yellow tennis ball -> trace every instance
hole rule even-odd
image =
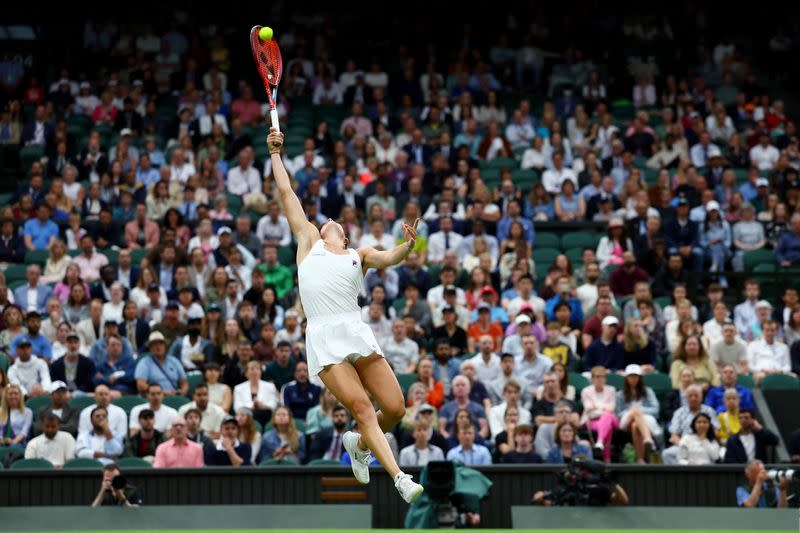
[[[267,41],[273,38],[273,30],[269,27],[262,27],[259,31],[259,38],[264,41]]]

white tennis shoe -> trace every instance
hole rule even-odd
[[[403,498],[409,504],[413,502],[422,494],[424,490],[423,486],[413,481],[411,474],[402,474],[395,482],[395,487]]]
[[[355,478],[362,484],[368,484],[370,480],[369,466],[372,460],[372,456],[370,450],[363,450],[359,448],[358,443],[361,435],[348,430],[343,436],[342,442],[351,460],[352,470]]]

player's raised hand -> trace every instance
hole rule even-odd
[[[403,223],[403,228],[405,239],[409,243],[409,249],[413,249],[415,245],[417,228],[420,219],[417,218],[412,227],[405,223]]]
[[[270,131],[267,138],[267,144],[270,155],[274,153],[279,153],[284,141],[284,134],[277,131],[274,127],[270,127]]]

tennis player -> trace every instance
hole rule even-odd
[[[356,249],[348,248],[348,240],[341,225],[330,219],[318,229],[307,220],[301,203],[291,187],[290,181],[280,156],[283,135],[271,127],[267,142],[279,197],[297,244],[298,281],[301,300],[308,320],[305,345],[310,374],[319,376],[329,390],[354,416],[360,433],[348,432],[343,436],[343,444],[351,459],[354,476],[363,484],[369,483],[369,465],[373,454],[393,479],[395,486],[403,498],[410,503],[423,492],[423,487],[412,480],[412,476],[401,471],[394,458],[385,435],[403,417],[405,410],[402,391],[394,373],[385,359],[372,331],[362,320],[357,298],[363,287],[364,272],[370,268],[387,268],[403,261],[415,244],[417,220],[413,227],[403,223],[405,242],[391,250],[379,251],[370,247]],[[376,414],[370,396],[378,403],[380,409]]]

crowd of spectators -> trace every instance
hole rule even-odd
[[[652,63],[631,65],[629,88],[606,87],[605,66],[572,47],[545,63],[546,28],[536,26],[515,45],[503,34],[490,49],[449,57],[432,48],[422,63],[403,55],[399,66],[330,59],[325,42],[310,43],[299,30],[278,35],[286,63],[279,108],[287,138],[283,160],[311,223],[340,220],[352,246],[393,247],[402,236],[402,223],[421,219],[416,247],[401,266],[366,272],[362,313],[407,392],[407,414],[389,437],[402,467],[444,458],[472,464],[562,462],[579,453],[617,461],[686,464],[763,460],[778,436],[759,422],[749,387],[795,377],[800,368],[800,299],[791,286],[776,298],[764,298],[757,278],[738,283],[755,258],[784,269],[800,264],[800,151],[795,124],[734,41],[707,42],[689,69],[663,73]],[[297,293],[292,234],[272,191],[272,171],[264,143],[266,105],[260,89],[232,76],[234,59],[222,36],[204,50],[174,26],[161,33],[149,25],[137,36],[90,23],[84,30],[85,46],[109,55],[104,73],[64,67],[52,80],[24,70],[8,55],[0,64],[5,104],[0,120],[0,144],[18,146],[24,175],[0,209],[0,259],[6,267],[0,282],[0,433],[4,445],[59,466],[76,457],[109,462],[138,457],[158,467],[242,466],[267,461],[350,461],[340,444],[350,416],[308,371],[304,358],[304,313]],[[623,28],[632,38],[670,40],[668,29],[628,20]],[[555,221],[600,231],[567,248],[567,234],[547,230]]]

